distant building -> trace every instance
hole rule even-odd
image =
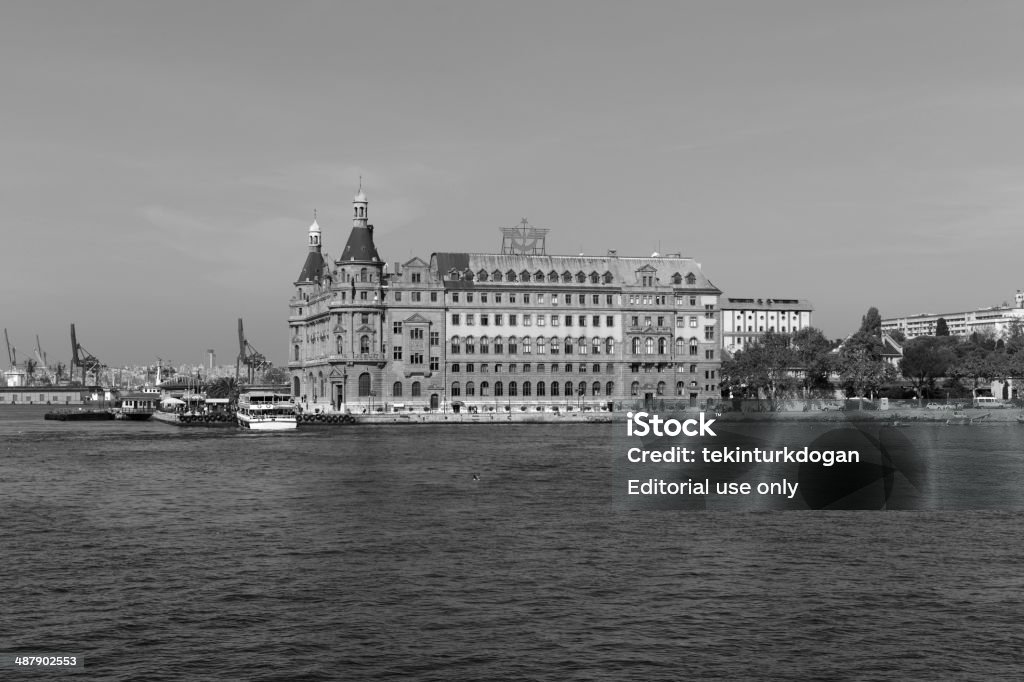
[[[763,298],[740,298],[723,296],[720,303],[722,319],[722,343],[725,350],[732,353],[757,342],[760,337],[769,332],[789,334],[811,326],[812,303],[804,299]]]
[[[921,336],[935,336],[938,319],[945,319],[950,336],[968,337],[975,333],[992,334],[995,339],[1005,335],[1008,327],[1012,322],[1024,320],[1024,293],[1019,290],[1015,295],[1015,306],[996,306],[958,312],[936,313],[927,313],[882,320],[882,330],[890,334],[897,331],[902,332],[908,340]]]
[[[292,393],[304,409],[365,411],[400,410],[496,411],[606,407],[616,402],[634,404],[667,400],[694,406],[712,404],[720,394],[719,291],[706,277],[697,261],[675,254],[644,257],[546,255],[544,230],[523,226],[503,229],[502,253],[442,252],[387,265],[378,253],[368,215],[368,201],[361,187],[353,202],[353,224],[340,258],[332,261],[323,254],[320,227],[315,219],[308,232],[308,251],[290,303],[288,367]]]

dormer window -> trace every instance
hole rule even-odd
[[[488,277],[488,273],[484,270],[480,270],[477,274],[476,276],[479,281],[487,281]]]
[[[686,277],[686,284],[689,285],[694,285],[696,282],[696,278],[694,274],[692,273],[688,273]]]

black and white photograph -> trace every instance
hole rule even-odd
[[[0,680],[194,681],[767,680],[1024,680],[1024,2],[934,0],[521,0],[7,0],[0,15],[0,328]]]

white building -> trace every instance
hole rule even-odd
[[[741,350],[755,342],[766,333],[771,332],[783,334],[789,334],[811,326],[812,303],[804,299],[758,298],[739,298],[722,296],[721,301],[722,329],[722,343],[725,350],[731,352]]]
[[[958,312],[934,313],[927,313],[882,320],[882,331],[891,334],[896,331],[902,332],[908,340],[921,336],[935,336],[938,319],[944,319],[951,336],[970,337],[973,333],[992,334],[994,338],[1000,338],[1006,334],[1008,326],[1015,320],[1024,320],[1024,293],[1019,290],[1015,295],[1015,306],[997,306]]]

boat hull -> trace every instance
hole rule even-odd
[[[297,428],[297,420],[293,417],[281,417],[270,419],[255,419],[240,415],[238,419],[239,426],[245,429],[256,431],[283,431],[292,430]]]

